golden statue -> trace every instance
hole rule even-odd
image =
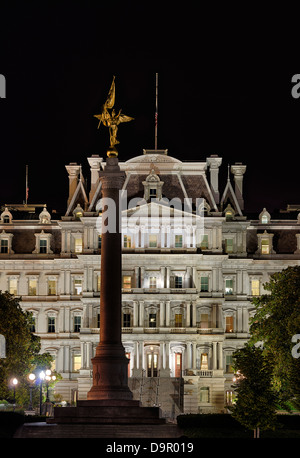
[[[122,114],[121,110],[120,108],[118,115],[113,108],[115,101],[115,75],[114,77],[108,95],[106,102],[103,106],[102,113],[93,116],[99,119],[98,130],[102,122],[106,127],[109,127],[110,142],[110,146],[107,152],[108,157],[117,156],[119,155],[116,149],[115,145],[119,143],[117,139],[117,133],[119,124],[123,122],[128,122],[134,119],[134,118]],[[111,112],[108,111],[111,110]]]

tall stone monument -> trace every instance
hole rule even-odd
[[[54,418],[48,419],[46,423],[54,423],[58,425],[95,424],[116,425],[134,425],[135,429],[142,425],[150,425],[159,428],[156,434],[161,435],[165,433],[165,437],[174,437],[174,427],[165,424],[165,419],[161,418],[161,411],[159,407],[142,407],[140,401],[133,399],[133,395],[128,386],[128,360],[125,355],[125,350],[121,342],[122,266],[121,230],[121,218],[119,202],[119,194],[125,179],[125,173],[121,171],[118,162],[118,153],[115,146],[118,142],[116,137],[118,124],[133,119],[121,114],[121,109],[117,116],[112,109],[115,99],[115,85],[113,80],[107,100],[103,107],[102,115],[95,115],[99,120],[99,127],[101,122],[110,129],[110,146],[107,152],[107,159],[104,170],[100,175],[102,186],[103,209],[102,218],[101,269],[100,318],[100,337],[95,356],[92,360],[93,370],[93,384],[87,395],[87,400],[77,401],[77,407],[54,408]],[[155,432],[151,429],[149,437],[154,437]],[[164,433],[161,427],[168,428]]]

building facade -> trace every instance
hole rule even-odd
[[[219,191],[219,170],[223,159],[215,155],[198,162],[183,162],[170,156],[167,150],[144,150],[142,155],[118,164],[126,175],[122,196],[123,271],[122,284],[122,340],[129,360],[129,385],[136,399],[140,399],[144,405],[160,405],[165,416],[174,417],[180,413],[221,412],[232,397],[232,353],[249,339],[249,318],[255,313],[251,298],[264,293],[263,285],[273,273],[300,263],[300,208],[291,205],[274,220],[265,208],[254,218],[244,214],[243,182],[246,166],[238,162],[229,168],[225,189]],[[111,225],[106,204],[102,201],[99,174],[105,164],[105,159],[95,155],[88,158],[90,169],[90,190],[86,187],[79,164],[71,163],[66,166],[69,182],[69,193],[65,215],[50,214],[45,205],[3,205],[0,217],[0,288],[18,296],[23,309],[33,313],[35,322],[33,331],[41,337],[42,352],[49,352],[54,358],[53,368],[63,376],[54,389],[68,402],[85,399],[92,383],[92,358],[99,340],[101,288],[100,258],[101,254],[101,220],[106,217]]]

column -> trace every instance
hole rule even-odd
[[[133,326],[136,327],[138,326],[138,320],[139,316],[138,309],[138,301],[133,301]]]
[[[187,342],[186,344],[187,350],[187,369],[193,368],[192,367],[192,346],[191,342]]]
[[[165,325],[165,301],[160,301],[160,327],[164,327]]]
[[[213,370],[217,370],[217,342],[213,342]]]
[[[196,342],[194,342],[192,343],[193,349],[193,353],[192,357],[193,355],[192,368],[195,369],[196,369],[197,364],[196,363],[196,344],[197,346]]]
[[[119,193],[125,180],[125,173],[120,170],[117,157],[108,153],[106,164],[104,171],[99,173],[102,185],[103,207],[102,219],[101,270],[100,334],[95,356],[92,360],[93,368],[93,385],[87,396],[87,400],[132,400],[133,396],[128,386],[128,360],[125,355],[125,350],[122,344],[121,335],[121,322],[122,296],[121,292],[122,280],[122,258],[121,235],[121,215],[119,205]]]
[[[223,342],[218,342],[219,356],[219,369],[222,370],[223,370]]]
[[[139,306],[139,325],[140,327],[144,327],[144,301],[140,301]]]
[[[170,325],[170,301],[168,301],[170,300],[166,301],[166,327],[169,327]]]

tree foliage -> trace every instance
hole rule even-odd
[[[251,321],[250,325],[251,343],[262,342],[263,348],[264,356],[274,361],[273,374],[273,383],[276,388],[279,398],[280,405],[287,410],[290,404],[299,409],[300,407],[300,359],[292,356],[292,349],[295,344],[291,341],[294,335],[300,334],[300,266],[290,267],[282,271],[275,273],[270,277],[270,281],[264,284],[265,290],[270,292],[259,297],[253,300],[256,310],[255,315]]]
[[[233,417],[248,429],[257,430],[258,427],[260,430],[273,429],[276,424],[276,402],[277,398],[272,385],[272,377],[273,361],[265,357],[261,348],[246,344],[245,346],[234,353],[234,367],[237,373],[237,382],[235,386],[237,397],[235,404],[229,407]]]
[[[26,402],[29,395],[28,382],[27,378],[28,374],[38,368],[43,369],[50,367],[52,359],[51,355],[47,353],[43,354],[39,353],[41,349],[40,340],[38,336],[31,332],[31,328],[33,321],[31,313],[23,311],[17,299],[12,295],[7,292],[0,292],[0,333],[5,337],[6,343],[6,358],[0,360],[0,399],[11,399],[12,393],[11,382],[12,378],[17,378],[19,382],[16,392],[17,398],[21,403]]]

